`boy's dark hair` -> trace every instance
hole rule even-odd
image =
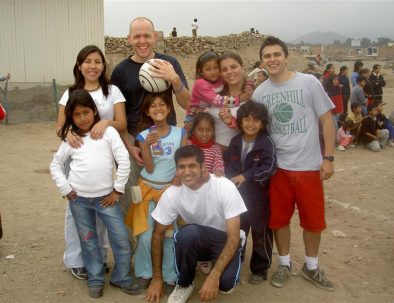
[[[357,109],[357,107],[363,106],[359,103],[355,102],[356,103],[351,103],[350,107],[352,112]]]
[[[373,70],[374,71],[375,71],[380,67],[382,66],[379,64],[374,64],[372,68]]]
[[[357,76],[356,81],[357,83],[361,83],[360,82],[365,80],[366,81],[367,81],[366,77],[362,75],[358,75],[360,76]]]
[[[95,103],[92,97],[89,92],[84,89],[75,89],[69,93],[69,98],[65,107],[64,113],[65,115],[65,122],[63,126],[59,131],[58,136],[63,140],[65,140],[69,131],[81,137],[85,136],[79,128],[75,124],[73,118],[73,112],[77,106],[81,106],[90,108],[94,113],[94,121],[92,126],[96,124],[96,123],[100,121],[100,117]]]
[[[367,111],[369,112],[373,110],[375,107],[376,109],[378,105],[377,104],[373,102],[374,103],[369,104],[367,107]]]
[[[251,116],[261,121],[262,122],[263,130],[266,130],[266,127],[268,123],[268,111],[264,104],[259,103],[252,101],[247,101],[246,103],[241,106],[240,107],[237,112],[236,120],[237,122],[237,127],[242,131],[243,131],[242,126],[242,119]]]
[[[357,60],[356,62],[355,60],[354,67],[354,72],[359,72],[363,66],[363,62],[361,60]]]
[[[197,113],[193,118],[193,120],[191,128],[189,133],[189,137],[190,139],[197,126],[201,121],[205,120],[209,122],[212,126],[214,132],[215,134],[215,122],[213,117],[211,114],[203,112],[199,112],[201,113]]]
[[[198,147],[194,145],[186,145],[177,149],[174,156],[175,164],[177,165],[180,159],[187,158],[196,158],[197,162],[201,165],[203,164],[204,160],[204,154],[202,150]]]
[[[281,47],[284,53],[286,58],[288,57],[288,48],[285,42],[276,37],[272,36],[270,36],[265,39],[260,48],[260,51],[259,51],[261,62],[262,60],[262,53],[265,47],[269,46],[278,45]]]
[[[143,101],[141,108],[141,118],[139,123],[138,124],[138,129],[140,132],[148,128],[154,124],[154,123],[151,117],[146,114],[149,109],[150,106],[156,98],[159,98],[165,102],[169,109],[173,108],[172,107],[172,100],[166,92],[161,92],[163,93],[147,93],[144,98]]]

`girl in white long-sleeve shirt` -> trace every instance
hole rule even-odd
[[[138,294],[140,290],[138,284],[133,284],[130,272],[131,251],[128,239],[128,233],[124,224],[122,214],[117,201],[124,191],[129,174],[130,166],[128,153],[117,131],[111,125],[106,128],[101,139],[92,139],[90,132],[94,125],[101,120],[95,104],[90,94],[84,88],[72,92],[65,108],[65,123],[60,132],[61,139],[65,140],[69,132],[82,137],[83,143],[80,148],[72,148],[67,142],[63,142],[54,157],[50,167],[52,177],[62,195],[67,197],[73,217],[75,221],[81,244],[83,261],[88,273],[88,289],[90,297],[99,297],[103,295],[104,275],[103,261],[99,246],[96,228],[96,214],[100,217],[107,229],[115,260],[115,264],[110,283],[119,287],[129,294]],[[70,172],[67,179],[64,171],[64,163],[71,156]],[[114,159],[118,165],[115,181],[113,179]]]

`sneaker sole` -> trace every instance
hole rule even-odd
[[[76,274],[71,270],[70,271],[73,277],[79,280],[87,280],[88,278],[87,274],[86,276],[80,276]]]
[[[281,284],[273,281],[271,279],[271,285],[275,287],[280,288],[284,287],[288,282],[287,280],[286,282]]]
[[[224,295],[228,295],[234,292],[235,288],[236,287],[231,288],[230,290],[226,291],[221,291],[220,289],[220,293]]]
[[[331,287],[326,287],[318,283],[312,279],[305,273],[301,270],[301,272],[300,273],[303,278],[309,281],[317,287],[324,290],[329,291],[334,291],[335,288],[334,287],[330,288]]]

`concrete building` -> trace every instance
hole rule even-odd
[[[89,44],[95,44],[104,51],[104,7],[103,0],[0,0],[0,26],[1,30],[0,41],[0,74],[11,72],[13,82],[49,82],[55,78],[58,84],[69,84],[73,82],[72,70],[77,54],[82,47]]]

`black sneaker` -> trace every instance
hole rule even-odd
[[[88,274],[84,266],[79,268],[72,268],[70,269],[71,273],[76,279],[83,280],[87,280],[88,278]]]
[[[103,296],[103,285],[90,285],[92,286],[88,286],[88,293],[89,297],[94,298],[98,298]]]
[[[137,295],[141,294],[141,288],[139,284],[135,282],[132,282],[132,284],[128,286],[123,287],[115,284],[110,281],[110,285],[111,285],[115,287],[119,288],[124,292],[130,295]]]

